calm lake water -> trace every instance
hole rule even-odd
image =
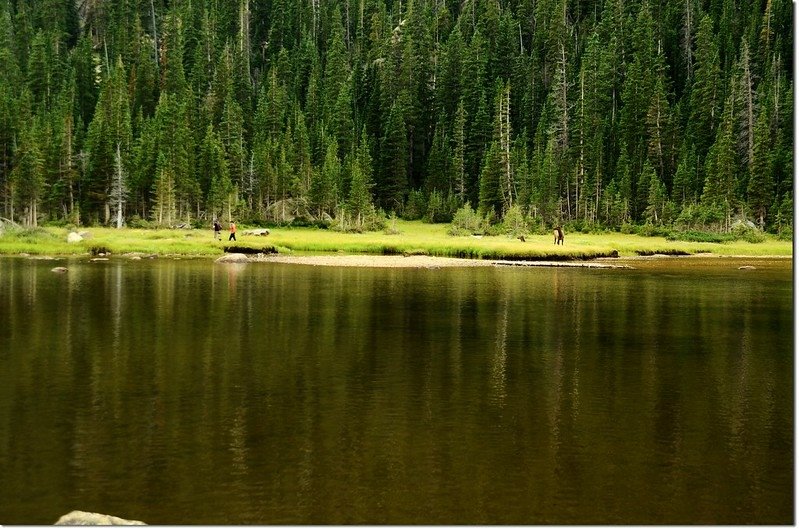
[[[637,270],[517,268],[405,269],[326,268],[279,264],[220,265],[207,260],[42,261],[0,258],[0,524],[49,524],[73,509],[106,513],[156,524],[319,524],[323,523],[460,524],[663,523],[790,524],[794,522],[794,375],[791,261],[677,259],[641,262]],[[58,264],[70,267],[66,275],[49,272]],[[743,264],[755,264],[756,270],[737,270]]]

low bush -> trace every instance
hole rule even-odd
[[[464,206],[457,210],[454,216],[448,231],[449,235],[455,235],[460,236],[478,234],[486,234],[488,230],[488,222],[477,213],[471,206],[468,201]]]
[[[37,242],[54,241],[59,238],[42,227],[27,228],[14,228],[7,230],[8,234],[14,237],[21,242]]]
[[[411,190],[408,195],[408,197],[402,212],[402,218],[406,220],[418,220],[424,218],[428,210],[428,203],[425,195],[422,190]]]
[[[385,235],[398,235],[402,233],[396,226],[397,218],[396,213],[392,212],[390,217],[387,222],[386,228],[384,230]]]
[[[684,231],[673,230],[666,238],[669,240],[692,242],[717,243],[721,243],[726,242],[732,239],[730,236],[722,234],[697,231],[690,230]]]
[[[508,209],[503,219],[501,228],[504,233],[515,238],[528,233],[528,228],[526,220],[522,211],[518,205],[514,205]]]
[[[153,229],[157,228],[157,223],[144,219],[138,215],[134,215],[128,220],[127,225],[128,227],[136,229]]]
[[[641,236],[654,237],[665,237],[667,238],[671,235],[672,231],[671,229],[663,226],[658,226],[648,223],[644,224],[644,225],[637,227],[633,233],[635,233]]]

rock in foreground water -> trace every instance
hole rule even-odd
[[[216,262],[221,263],[245,263],[250,262],[248,258],[245,254],[241,253],[231,253],[221,257],[216,260]]]
[[[75,510],[59,518],[55,525],[101,525],[105,526],[118,525],[148,525],[143,522],[135,520],[129,520],[109,515],[104,514],[79,511]]]

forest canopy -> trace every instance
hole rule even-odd
[[[0,205],[3,217],[26,224],[147,225],[209,224],[216,217],[254,223],[300,221],[368,226],[369,219],[388,214],[447,223],[466,203],[491,222],[519,213],[535,225],[574,222],[617,229],[626,224],[668,225],[728,231],[736,218],[773,232],[791,229],[793,210],[793,21],[791,0],[643,0],[237,0],[0,0]]]

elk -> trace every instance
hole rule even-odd
[[[554,244],[561,244],[561,246],[564,242],[564,235],[561,226],[557,226],[554,230],[553,232],[554,236]]]

